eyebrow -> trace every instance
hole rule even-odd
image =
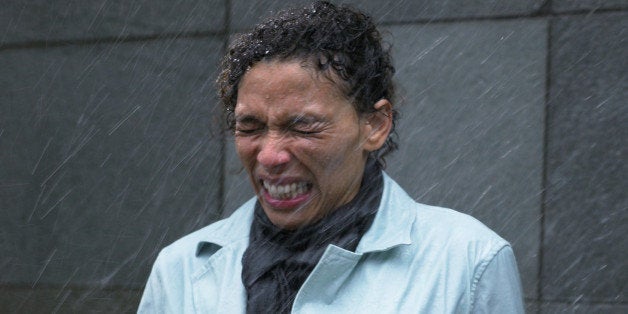
[[[317,123],[323,123],[328,121],[325,118],[316,116],[299,114],[287,117],[281,124],[283,127],[287,127],[297,125],[305,125]],[[254,124],[263,123],[261,119],[254,115],[248,114],[243,115],[235,117],[235,124]]]
[[[287,119],[289,125],[302,124],[310,124],[320,122],[324,122],[327,120],[321,117],[309,115],[296,115],[288,118],[288,121]]]
[[[237,123],[245,123],[243,124],[252,123],[258,123],[261,121],[256,116],[252,115],[244,115],[242,116],[236,116],[235,121]]]

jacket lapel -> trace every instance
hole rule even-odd
[[[199,272],[193,279],[192,285],[195,311],[199,313],[244,313],[246,305],[246,293],[240,278],[242,269],[241,263],[240,263],[243,252],[246,248],[246,243],[240,245],[236,245],[221,249],[209,258],[207,266],[203,272]]]
[[[362,255],[354,253],[333,245],[328,246],[320,260],[299,291],[295,299],[294,306],[294,310],[298,312],[297,308],[299,304],[305,304],[309,302],[320,302],[331,303],[340,288],[360,259]]]
[[[207,231],[205,237],[197,243],[196,258],[201,262],[199,267],[192,276],[192,291],[194,307],[197,313],[244,313],[246,308],[246,293],[241,279],[242,267],[241,261],[242,256],[248,245],[250,229],[253,216],[253,209],[256,199],[254,198],[243,205],[227,219],[215,224],[212,229]]]
[[[362,238],[355,252],[348,251],[333,245],[329,246],[314,269],[297,294],[293,309],[297,313],[302,305],[310,302],[321,303],[319,302],[332,303],[342,285],[350,275],[362,257],[371,253],[389,250],[397,246],[411,244],[411,230],[416,218],[416,212],[407,209],[414,201],[384,172],[384,188],[381,202],[372,225]]]

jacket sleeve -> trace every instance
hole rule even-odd
[[[485,267],[480,267],[477,276],[478,280],[475,289],[472,313],[524,313],[524,308],[522,294],[522,289],[514,254],[510,246],[507,245],[500,249],[487,263]]]
[[[160,272],[159,261],[159,256],[154,264],[149,277],[142,296],[137,313],[163,313],[164,311],[165,305],[163,301],[165,297],[163,289],[163,282],[162,277]]]

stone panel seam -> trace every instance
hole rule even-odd
[[[80,39],[64,40],[36,41],[30,41],[11,43],[0,45],[0,52],[9,50],[32,49],[41,49],[58,47],[77,46],[84,46],[100,44],[113,44],[137,42],[154,41],[173,39],[201,39],[218,37],[219,38],[223,37],[225,33],[223,30],[219,32],[199,32],[177,33],[164,33],[155,35],[141,36],[106,37]]]
[[[222,217],[226,209],[226,200],[225,196],[226,192],[227,170],[227,146],[224,128],[221,128],[219,146],[220,144],[221,154],[219,177],[219,187],[218,200],[219,204],[217,217]],[[230,31],[231,0],[224,0],[225,4],[225,12],[223,32],[222,34],[223,46],[223,55],[227,52],[229,43]],[[222,110],[220,110],[220,114],[222,115]],[[224,120],[220,119],[221,123]],[[221,102],[220,98],[218,101]]]
[[[554,305],[564,305],[576,307],[579,306],[628,306],[628,302],[624,302],[602,301],[584,301],[576,300],[560,299],[555,300],[549,300],[541,301],[540,304],[541,306]]]
[[[564,16],[562,15],[587,15],[599,13],[614,12],[621,12],[628,11],[628,8],[624,7],[608,7],[606,8],[583,9],[567,9],[563,11],[554,11],[552,8],[552,14]]]
[[[549,104],[550,98],[551,76],[552,34],[553,19],[551,17],[548,21],[546,31],[546,50],[545,71],[546,75],[545,80],[544,109],[543,107],[543,133],[542,164],[540,218],[540,236],[539,252],[537,287],[537,296],[540,303],[543,299],[543,280],[545,236],[545,230],[546,224],[545,220],[547,193],[548,173],[548,152],[549,130]]]
[[[559,17],[567,17],[588,16],[594,14],[599,14],[619,12],[628,12],[628,9],[617,9],[617,8],[590,10],[582,10],[570,12],[562,12],[558,13],[554,12],[549,12],[542,7],[536,12],[528,14],[497,15],[493,16],[474,16],[464,17],[442,18],[435,18],[431,19],[427,18],[422,18],[413,20],[401,21],[381,22],[377,25],[386,26],[400,26],[414,24],[418,25],[433,24],[452,24],[464,22],[481,21],[491,21],[512,20]]]

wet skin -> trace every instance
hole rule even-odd
[[[359,189],[368,153],[379,148],[384,142],[390,128],[387,119],[373,115],[359,115],[351,103],[330,79],[310,68],[304,61],[261,61],[249,69],[240,82],[235,110],[235,141],[237,152],[248,174],[263,209],[271,221],[280,228],[293,229],[316,221],[332,210],[351,201]],[[373,105],[390,110],[390,103],[384,99]],[[379,120],[385,120],[383,125]]]

